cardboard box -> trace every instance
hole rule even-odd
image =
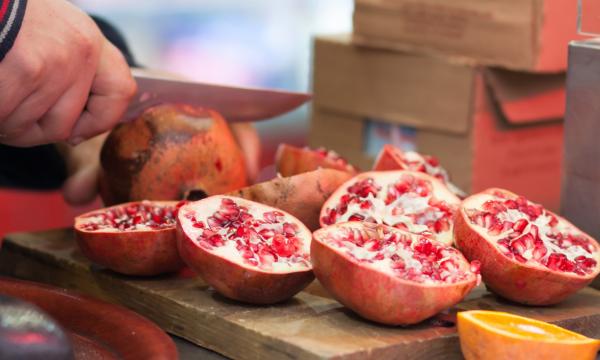
[[[310,146],[327,146],[339,152],[364,169],[369,169],[374,153],[365,153],[370,135],[365,131],[373,121],[383,122],[413,129],[415,146],[418,151],[436,156],[450,172],[455,183],[469,193],[495,186],[505,188],[524,195],[553,209],[557,209],[559,205],[563,134],[561,118],[564,112],[564,74],[538,75],[488,69],[463,63],[420,55],[358,48],[351,45],[350,36],[342,36],[318,38],[315,43],[314,64],[314,104],[310,135]]]
[[[576,34],[577,0],[360,0],[356,0],[354,15],[354,39],[357,44],[393,49],[417,51],[432,54],[441,54],[464,57],[481,64],[501,66],[518,70],[552,72],[565,71],[567,63],[567,45],[569,40],[581,38]]]

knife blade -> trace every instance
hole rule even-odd
[[[182,103],[214,109],[223,115],[228,122],[249,122],[269,119],[297,108],[311,99],[311,94],[270,89],[243,87],[198,82],[176,79],[151,73],[143,69],[133,69],[132,74],[137,84],[138,89],[123,118],[125,122],[134,119],[147,107],[163,103]]]

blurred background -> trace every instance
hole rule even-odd
[[[298,91],[308,91],[310,87],[311,39],[316,34],[339,33],[351,31],[353,0],[288,0],[284,1],[268,0],[237,1],[233,0],[172,0],[165,6],[165,1],[153,0],[140,1],[126,0],[78,0],[73,2],[89,13],[103,17],[121,30],[129,43],[138,62],[144,66],[175,72],[196,80],[239,85],[277,88]],[[281,141],[296,143],[303,141],[308,129],[308,112],[306,106],[282,118],[256,124],[263,138],[277,137]]]

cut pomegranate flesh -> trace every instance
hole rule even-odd
[[[336,152],[334,150],[330,150],[323,147],[315,148],[317,149],[312,149],[309,147],[304,147],[304,151],[311,151],[323,158],[341,167],[346,167],[354,171],[356,170],[352,165],[348,163],[348,161]]]
[[[158,204],[146,201],[130,203],[125,205],[108,208],[104,211],[99,211],[93,212],[79,218],[78,229],[85,231],[138,231],[157,230],[170,228],[174,229],[176,221],[176,207],[175,203]]]
[[[123,204],[90,212],[77,217],[74,225],[77,242],[84,255],[94,262],[122,274],[147,276],[176,271],[182,267],[183,263],[178,254],[175,231],[177,210],[184,202],[158,202],[142,201]]]
[[[356,261],[370,268],[384,272],[400,279],[421,283],[453,283],[472,278],[472,274],[467,263],[458,250],[433,240],[428,237],[400,231],[392,231],[388,228],[369,225],[365,227],[340,227],[337,232],[328,237],[325,237],[322,241],[342,252]]]
[[[270,303],[280,301],[294,295],[312,280],[312,268],[309,257],[311,233],[299,220],[280,210],[244,199],[227,196],[214,196],[183,206],[178,216],[180,237],[179,246],[183,258],[189,266],[197,270],[206,281],[224,295],[238,300],[256,303]],[[264,280],[257,280],[262,286],[271,287],[277,294],[252,294],[261,289],[249,289],[250,279],[260,277]]]
[[[404,152],[400,149],[388,144],[386,144],[376,158],[373,170],[377,171],[390,170],[407,170],[425,173],[436,178],[446,185],[454,194],[460,197],[465,197],[464,192],[451,183],[447,170],[442,167],[438,159],[433,156],[421,154],[417,152],[411,151]]]
[[[283,212],[276,210],[270,210],[264,211],[259,208],[249,208],[245,206],[241,206],[231,198],[223,196],[218,208],[214,208],[214,214],[207,217],[203,215],[213,209],[204,207],[200,209],[201,213],[192,207],[186,207],[182,216],[190,222],[182,221],[182,226],[186,227],[188,236],[195,237],[199,246],[237,261],[245,265],[268,271],[283,271],[303,269],[310,269],[309,252],[310,243],[302,239],[301,229],[297,222],[289,220]]]
[[[348,222],[324,228],[315,232],[311,252],[315,274],[321,283],[341,302],[368,319],[389,324],[411,324],[421,321],[458,302],[475,286],[478,280],[478,262],[468,263],[458,250],[424,236],[411,233],[386,226],[370,223]]]
[[[382,172],[369,172],[358,175],[341,186],[326,202],[321,212],[321,224],[325,226],[348,221],[360,221],[384,224],[415,233],[431,236],[437,240],[448,244],[452,244],[452,233],[453,217],[460,200],[447,189],[442,183],[428,175],[422,173],[407,171],[386,171]]]
[[[592,273],[596,270],[598,252],[597,247],[588,236],[548,211],[540,205],[532,203],[522,196],[511,196],[504,192],[497,191],[479,196],[476,201],[467,203],[466,213],[472,225],[479,227],[506,257],[522,263],[541,265],[549,269],[584,275]]]
[[[593,280],[600,271],[600,248],[596,241],[564,219],[523,197],[501,189],[490,189],[472,196],[464,200],[455,223],[455,242],[468,259],[482,261],[482,278],[490,289],[502,296],[517,302],[535,305],[544,305],[558,303]]]

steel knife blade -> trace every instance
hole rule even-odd
[[[132,73],[138,88],[123,118],[126,121],[136,118],[145,108],[162,103],[182,103],[214,109],[223,115],[228,122],[249,122],[269,119],[288,112],[302,105],[311,99],[311,94],[293,92],[271,89],[243,87],[197,82],[178,79],[168,76],[158,75],[142,69],[133,69]]]

